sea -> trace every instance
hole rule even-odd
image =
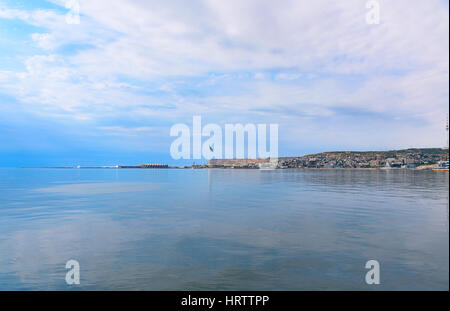
[[[449,290],[449,172],[408,170],[294,169],[262,170],[248,169],[37,169],[1,168],[0,173],[0,290],[271,290]],[[366,264],[378,262],[379,285],[366,281],[375,267]],[[73,275],[75,266],[65,266],[74,260],[78,265],[79,284],[67,282],[67,276]]]

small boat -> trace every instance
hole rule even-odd
[[[440,163],[439,161],[439,165],[437,168],[431,169],[434,171],[449,171],[449,161],[441,161]]]

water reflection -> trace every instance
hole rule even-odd
[[[9,180],[0,184],[0,289],[73,289],[65,284],[65,262],[70,259],[79,260],[82,269],[81,285],[75,289],[221,290],[264,290],[373,289],[364,283],[364,263],[371,258],[379,260],[383,273],[382,283],[377,289],[448,289],[448,174],[410,171],[304,170],[282,170],[270,171],[246,170],[0,170],[0,180]]]

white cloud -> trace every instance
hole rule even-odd
[[[0,18],[15,18],[46,29],[45,33],[30,34],[36,45],[42,48],[44,55],[30,56],[26,63],[26,72],[0,72],[1,89],[28,104],[30,110],[43,115],[69,115],[79,119],[88,120],[125,113],[170,120],[187,114],[202,113],[226,117],[251,111],[266,115],[271,113],[288,119],[332,116],[338,107],[347,107],[377,113],[390,113],[404,118],[415,117],[429,123],[428,140],[434,141],[432,136],[438,129],[436,118],[448,110],[449,24],[448,7],[441,1],[380,1],[381,24],[368,26],[365,21],[365,2],[357,0],[332,2],[287,0],[276,4],[271,0],[225,1],[168,1],[81,0],[81,24],[68,25],[63,14],[52,11],[39,10],[32,12],[0,8]],[[199,94],[209,88],[222,86],[228,80],[237,85],[241,72],[250,72],[248,81],[241,82],[242,91],[235,94],[215,94],[185,95],[167,80],[177,79],[188,85],[197,84]],[[67,55],[58,50],[68,45],[86,45],[90,47]],[[209,76],[207,83],[192,82],[191,78],[202,78]],[[135,85],[121,81],[123,77],[136,81]],[[160,108],[166,105],[173,108],[169,114]],[[267,79],[270,71],[275,71],[274,80]],[[143,89],[141,84],[151,83],[152,87]],[[159,91],[165,94],[164,98],[154,94]],[[65,1],[54,1],[63,6]],[[350,77],[356,82],[345,81]]]
[[[276,79],[281,80],[295,80],[301,77],[302,75],[300,74],[284,73],[280,73],[276,75]]]

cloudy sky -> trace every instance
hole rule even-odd
[[[443,147],[445,143],[444,127],[449,101],[449,3],[442,0],[412,1],[379,1],[380,24],[367,24],[366,0],[325,1],[217,0],[122,0],[36,1],[0,0],[0,166],[41,165],[96,165],[135,164],[159,161],[173,163],[168,152],[173,138],[169,136],[171,126],[177,123],[191,124],[193,115],[201,115],[204,123],[279,123],[279,155],[294,155],[333,150],[379,150],[414,147]],[[80,24],[69,23],[67,2],[79,2]]]

